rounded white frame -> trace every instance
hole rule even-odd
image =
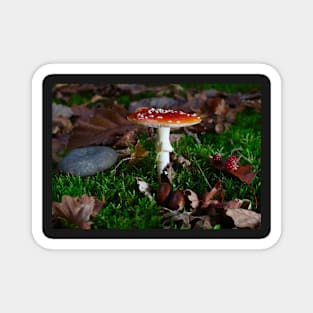
[[[265,249],[271,247],[278,242],[281,234],[282,188],[281,179],[282,125],[281,80],[277,71],[271,66],[264,64],[47,64],[42,66],[34,73],[32,81],[32,233],[35,240],[41,247],[50,249],[150,249],[172,250],[185,249],[199,250],[208,249]],[[259,239],[216,239],[212,238],[204,239],[54,239],[46,237],[43,231],[42,196],[42,147],[43,134],[42,103],[43,81],[45,77],[52,74],[172,74],[263,74],[270,80],[271,86],[271,193],[271,231],[266,237]]]

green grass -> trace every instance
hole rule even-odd
[[[220,179],[225,190],[225,200],[237,199],[250,199],[255,207],[253,189],[260,202],[260,186],[261,130],[260,113],[250,109],[238,114],[235,123],[225,132],[221,134],[209,133],[199,136],[201,146],[193,138],[186,135],[173,145],[176,152],[191,161],[191,167],[183,168],[180,164],[174,163],[173,189],[191,189],[200,195],[210,189],[207,182],[212,186]],[[130,165],[127,161],[122,163],[115,172],[110,170],[88,177],[76,177],[59,173],[55,171],[53,175],[53,201],[61,201],[62,195],[78,196],[84,194],[94,196],[99,199],[105,198],[105,204],[93,221],[93,229],[136,229],[157,228],[161,227],[160,223],[159,208],[155,201],[151,201],[138,191],[136,177],[140,177],[150,184],[152,192],[154,195],[160,182],[157,174],[155,144],[150,137],[144,135],[139,138],[141,143],[150,153],[147,158],[135,165]],[[252,190],[238,179],[210,166],[209,157],[215,153],[219,153],[225,158],[232,154],[239,155],[241,164],[251,164],[258,173],[251,185]],[[225,91],[235,93],[233,84],[228,88],[222,86]],[[122,102],[126,104],[130,99],[125,97]],[[205,86],[203,88],[217,88]],[[249,86],[247,90],[253,87]]]

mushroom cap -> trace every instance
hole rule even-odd
[[[195,114],[189,113],[184,112],[180,110],[165,109],[159,108],[153,108],[143,107],[138,109],[133,113],[127,116],[128,120],[134,123],[154,128],[165,127],[175,128],[192,126],[201,122],[201,118]]]

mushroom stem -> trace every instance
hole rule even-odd
[[[157,158],[158,167],[158,171],[160,175],[164,169],[170,161],[170,158],[169,153],[173,151],[173,148],[170,142],[170,128],[168,127],[159,127],[157,130],[157,139],[156,150],[158,154]]]

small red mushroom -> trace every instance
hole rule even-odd
[[[194,113],[187,113],[183,111],[179,110],[166,109],[158,108],[154,108],[142,107],[137,110],[129,115],[127,116],[128,120],[134,123],[146,126],[151,127],[157,128],[157,141],[156,148],[158,155],[158,170],[160,175],[163,170],[170,161],[169,153],[173,151],[170,141],[170,128],[188,127],[197,124],[201,122],[201,118]]]
[[[236,171],[239,167],[239,161],[237,156],[232,155],[229,157],[228,158],[225,163],[225,168],[229,170],[233,170]]]
[[[216,153],[216,154],[213,155],[213,160],[216,161],[221,161],[222,159],[221,155]]]

